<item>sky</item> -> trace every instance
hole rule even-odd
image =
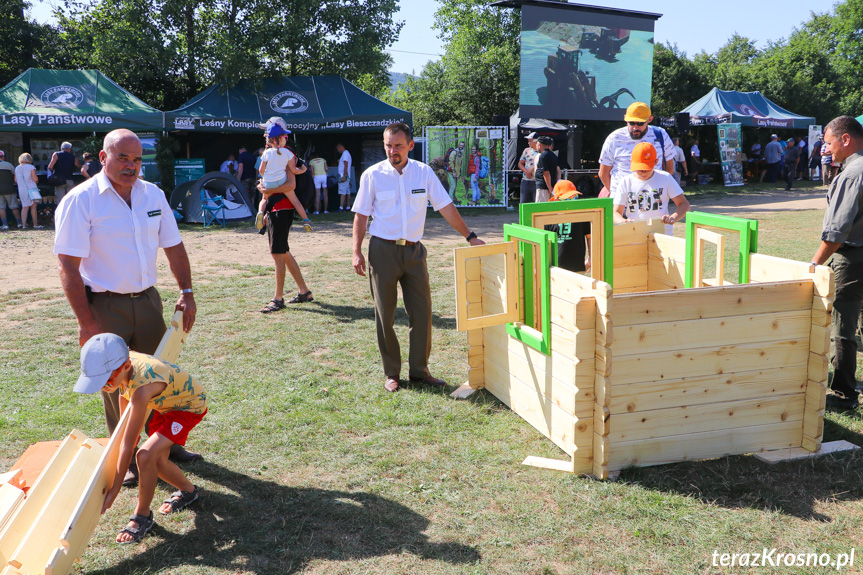
[[[582,4],[657,13],[663,15],[656,23],[654,40],[658,43],[672,42],[691,57],[703,50],[709,53],[715,52],[736,32],[757,41],[757,46],[762,49],[768,40],[777,40],[788,37],[794,28],[809,19],[814,6],[821,11],[827,11],[834,3],[830,0],[712,0],[655,0],[649,3],[642,0],[584,0]],[[395,17],[406,22],[398,38],[389,51],[394,61],[390,71],[419,74],[427,62],[439,59],[443,50],[437,31],[432,29],[435,11],[440,3],[436,0],[399,0],[400,8]],[[32,16],[39,22],[50,21],[51,5],[58,0],[41,1],[33,0]]]

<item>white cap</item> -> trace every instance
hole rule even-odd
[[[277,124],[281,126],[284,130],[288,131],[287,125],[284,119],[278,116],[274,116],[269,118],[266,123],[258,124],[259,127],[266,130],[272,125]]]
[[[123,365],[129,359],[129,350],[123,339],[116,334],[102,333],[91,337],[83,347],[81,351],[81,373],[73,389],[79,393],[94,393],[100,390],[107,382],[112,372]]]
[[[526,136],[527,139],[531,139],[533,140],[537,139],[537,135],[536,132],[532,132]]]

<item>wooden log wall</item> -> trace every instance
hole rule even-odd
[[[654,291],[683,289],[685,284],[685,266],[686,244],[685,239],[661,234],[650,234],[647,241],[648,261],[648,280],[647,291]]]
[[[810,366],[810,335],[813,286],[812,280],[733,285],[672,292],[615,295],[612,317],[615,323],[614,368],[607,396],[608,411],[605,431],[610,442],[609,470],[615,470],[631,465],[649,465],[802,445],[803,423]]]
[[[614,225],[613,231],[613,253],[614,269],[613,282],[615,294],[627,293],[644,292],[648,290],[648,252],[647,247],[648,235],[652,232],[660,234],[664,232],[664,224],[659,220],[653,220],[649,222],[637,221]]]

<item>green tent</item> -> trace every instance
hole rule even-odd
[[[212,86],[187,102],[179,108],[165,113],[166,129],[187,132],[261,133],[260,124],[273,116],[283,117],[293,133],[379,132],[392,122],[403,122],[412,126],[412,114],[381,101],[339,76],[319,76],[315,77],[286,77],[266,79],[258,84],[246,80],[228,89]]]
[[[125,128],[140,131],[162,131],[164,124],[163,112],[149,106],[122,88],[98,70],[48,70],[31,68],[24,72],[0,90],[0,131],[37,132],[106,132],[119,128]]]

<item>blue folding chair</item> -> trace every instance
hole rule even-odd
[[[214,221],[226,227],[224,198],[219,195],[215,195],[211,196],[203,186],[200,191],[201,204],[202,208],[202,215],[205,228],[209,227]]]

